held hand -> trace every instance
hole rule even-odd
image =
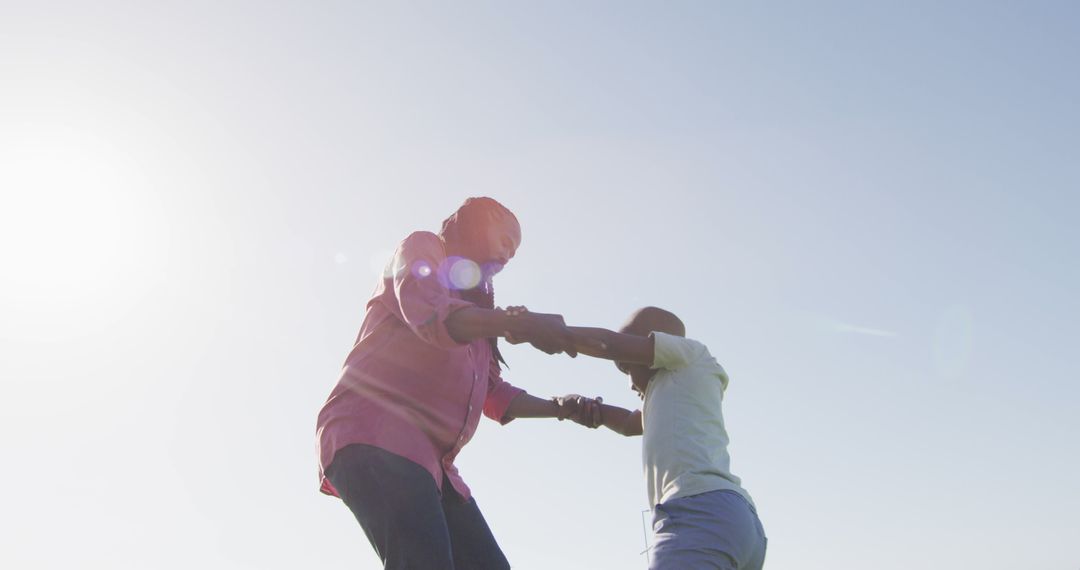
[[[510,317],[517,317],[529,311],[525,306],[509,306],[503,310],[506,315]],[[520,338],[509,331],[504,331],[503,336],[508,343],[513,345],[520,344],[526,341],[522,338]]]
[[[570,334],[574,348],[573,352],[587,354],[591,356],[603,357],[609,347],[604,341],[590,337],[586,335],[571,331]],[[528,309],[524,306],[510,306],[505,309],[506,316],[517,317],[528,313]],[[511,344],[519,344],[527,340],[510,332],[506,331],[504,335],[507,341]]]
[[[504,337],[512,344],[518,344],[522,342],[528,342],[538,349],[548,354],[555,354],[563,352],[574,358],[577,354],[577,340],[575,335],[568,329],[562,316],[558,314],[546,314],[529,312],[523,307],[514,306],[506,310],[507,315],[520,320],[517,333],[504,332]]]
[[[594,429],[603,424],[600,404],[604,401],[599,397],[594,399],[575,394],[570,394],[565,396],[553,398],[560,407],[559,419],[569,419],[581,425]]]
[[[527,307],[523,306],[509,306],[504,310],[508,316],[518,316],[528,312]]]
[[[536,333],[532,341],[532,345],[551,354],[554,353],[565,352],[572,357],[576,357],[576,350],[574,337],[567,327],[561,314],[547,314],[531,313]]]

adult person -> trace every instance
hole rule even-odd
[[[516,418],[575,417],[581,423],[589,423],[581,410],[597,406],[593,400],[574,395],[550,399],[537,398],[502,380],[500,363],[505,364],[495,338],[509,334],[548,353],[576,354],[574,337],[560,316],[531,313],[512,317],[494,306],[493,276],[513,258],[521,242],[521,227],[512,212],[491,198],[470,198],[444,222],[438,234],[422,231],[409,235],[398,247],[388,275],[378,285],[369,303],[355,344],[346,360],[339,380],[317,417],[321,492],[340,497],[359,522],[386,569],[449,570],[510,568],[453,460],[474,435],[481,413],[503,424]]]

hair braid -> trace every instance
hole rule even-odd
[[[462,299],[470,302],[481,308],[490,309],[494,309],[494,288],[492,283],[491,276],[485,275],[480,284],[470,289],[460,291]],[[491,346],[493,358],[502,365],[508,366],[498,346],[498,337],[487,337]]]

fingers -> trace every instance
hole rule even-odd
[[[581,425],[594,429],[603,424],[601,406],[602,398],[594,399],[575,394],[569,394],[555,399],[561,408],[559,417],[569,419]]]
[[[551,400],[556,404],[558,409],[556,417],[560,422],[564,420],[568,417],[567,411],[567,403],[565,397],[552,397]]]
[[[579,423],[589,428],[594,429],[600,425],[600,418],[599,403],[594,399],[582,397],[583,403]]]
[[[580,396],[579,408],[574,418],[575,422],[586,427],[591,427],[591,420],[593,404],[592,400]]]
[[[560,414],[560,418],[569,419],[578,423],[580,411],[580,396],[570,394],[558,399],[561,409]]]
[[[536,348],[550,355],[557,354],[563,352],[562,347],[555,345],[538,341],[532,341],[530,344]]]
[[[523,306],[509,306],[505,309],[505,313],[509,316],[514,317],[519,316],[523,314],[528,312],[527,308]]]
[[[559,406],[558,419],[561,421],[565,419],[570,419],[575,422],[577,421],[576,416],[578,409],[578,403],[574,394],[569,394],[569,395],[558,397],[553,397],[552,400]]]
[[[579,337],[568,328],[562,315],[552,314],[531,313],[523,306],[510,306],[505,309],[506,316],[528,319],[522,323],[527,324],[524,330],[514,334],[508,331],[504,331],[502,336],[511,344],[529,343],[534,347],[548,354],[554,354],[565,353],[572,358],[576,358],[579,352]],[[592,345],[584,345],[590,348]]]

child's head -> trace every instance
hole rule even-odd
[[[675,314],[660,308],[650,306],[638,310],[633,313],[619,330],[620,333],[638,336],[647,336],[653,332],[661,332],[677,336],[685,336],[685,325]],[[631,386],[640,396],[644,398],[644,390],[649,381],[656,372],[647,365],[616,361],[615,365],[622,373],[630,376]]]
[[[629,334],[637,336],[647,336],[652,332],[662,332],[678,336],[685,336],[685,325],[675,314],[660,308],[650,306],[642,308],[632,313],[619,331],[624,334]]]

